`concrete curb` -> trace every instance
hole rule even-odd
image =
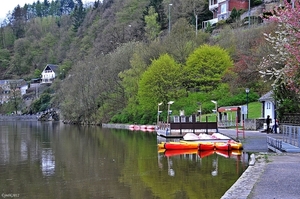
[[[263,154],[261,154],[256,157],[255,165],[254,163],[253,166],[248,166],[248,167],[241,176],[230,188],[221,198],[222,199],[247,199],[247,198],[250,194],[255,184],[265,170],[267,164],[265,159],[263,158]]]

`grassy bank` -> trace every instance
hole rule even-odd
[[[253,102],[248,104],[248,119],[256,119],[261,117],[261,106],[262,106],[260,102]],[[201,121],[204,122],[206,121],[206,116],[210,122],[216,121],[216,114],[214,113],[209,114],[201,115]]]

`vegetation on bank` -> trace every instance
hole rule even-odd
[[[251,24],[251,28],[238,26],[239,20],[219,23],[213,32],[195,31],[195,11],[199,16],[200,22],[211,18],[207,7],[207,3],[199,0],[193,0],[195,7],[190,7],[191,1],[173,1],[172,12],[171,31],[168,33],[168,2],[162,1],[142,0],[112,1],[108,0],[96,3],[91,7],[84,9],[78,0],[77,8],[65,14],[51,14],[34,17],[29,20],[15,10],[9,23],[1,27],[0,58],[0,71],[2,79],[17,78],[23,78],[29,80],[38,76],[38,71],[42,70],[46,64],[51,63],[60,65],[57,79],[51,87],[52,92],[38,99],[28,107],[23,107],[24,112],[42,110],[46,107],[59,108],[64,118],[75,122],[96,123],[108,122],[137,123],[143,124],[156,122],[157,104],[163,102],[161,109],[165,115],[167,109],[166,104],[169,100],[176,101],[171,105],[174,114],[180,110],[185,110],[186,115],[196,113],[201,102],[203,114],[211,112],[215,105],[210,100],[218,101],[218,106],[240,105],[246,103],[245,88],[250,88],[249,102],[256,102],[258,97],[273,89],[272,84],[276,76],[261,78],[262,60],[270,55],[281,54],[265,38],[264,34],[272,35],[278,28],[277,23],[269,23],[262,25]],[[299,95],[285,87],[284,81],[280,81],[280,87],[276,87],[276,94],[281,103],[278,109],[282,112],[297,110]],[[262,68],[268,70],[274,66],[276,70],[284,65],[273,62]],[[7,111],[2,105],[1,110]]]

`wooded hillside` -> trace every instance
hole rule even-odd
[[[259,74],[259,64],[263,58],[272,53],[276,52],[265,39],[263,33],[272,33],[276,27],[273,23],[261,25],[241,26],[239,22],[231,23],[224,22],[217,25],[217,29],[211,33],[201,29],[201,22],[211,18],[211,14],[208,10],[208,2],[204,0],[174,0],[170,11],[171,23],[169,34],[168,17],[169,1],[163,0],[109,0],[97,1],[89,7],[84,6],[81,0],[62,0],[49,3],[46,1],[15,8],[6,24],[2,24],[0,36],[0,67],[1,79],[23,78],[27,80],[37,77],[46,64],[56,64],[60,66],[59,77],[51,87],[56,93],[52,95],[50,106],[60,108],[65,120],[92,122],[97,123],[112,121],[126,123],[128,122],[151,123],[155,121],[158,102],[162,101],[166,104],[170,100],[175,100],[174,110],[186,109],[187,114],[193,114],[197,108],[197,101],[207,102],[203,110],[209,112],[214,105],[207,103],[212,99],[218,100],[226,106],[230,100],[225,100],[245,92],[246,87],[250,88],[254,96],[262,95],[271,89],[271,82],[266,84]],[[195,14],[198,14],[198,32],[195,26]]]

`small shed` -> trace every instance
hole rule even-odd
[[[242,121],[241,106],[227,106],[225,107],[219,107],[218,110],[218,126],[221,127],[229,127],[236,126],[236,122],[240,123]]]
[[[272,124],[276,124],[275,123],[274,119],[276,118],[275,111],[276,108],[275,101],[273,97],[273,91],[269,91],[269,92],[265,94],[258,99],[258,101],[262,103],[262,118],[266,119],[268,115],[269,115],[272,120]]]

